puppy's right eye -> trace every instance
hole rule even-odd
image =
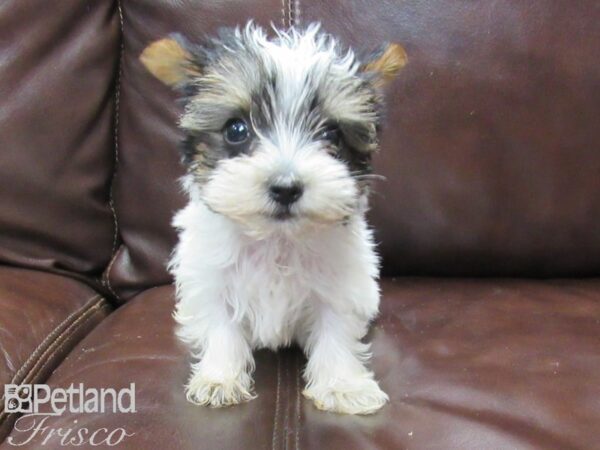
[[[330,143],[334,145],[338,145],[340,140],[340,131],[338,126],[333,124],[328,124],[318,135],[319,139]]]
[[[248,139],[250,135],[250,131],[247,123],[243,120],[238,118],[234,118],[229,120],[225,125],[223,131],[225,140],[230,144],[234,145],[243,143]]]

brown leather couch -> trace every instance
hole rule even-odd
[[[0,9],[0,382],[121,388],[136,384],[136,414],[66,414],[47,418],[47,429],[82,427],[94,429],[122,427],[133,434],[115,448],[148,449],[534,449],[600,449],[600,278],[600,217],[600,11],[596,0],[377,0],[23,0],[3,0]],[[176,239],[169,218],[185,203],[175,180],[183,173],[176,147],[178,106],[172,93],[149,75],[138,62],[139,53],[151,41],[175,30],[198,39],[222,26],[244,23],[250,17],[262,24],[284,25],[321,21],[326,29],[361,49],[373,49],[384,41],[399,41],[408,49],[409,65],[389,90],[389,107],[376,168],[388,180],[378,184],[371,215],[384,260],[382,312],[372,331],[375,372],[392,401],[378,414],[367,417],[340,416],[319,411],[301,396],[303,355],[296,349],[257,352],[256,401],[219,411],[187,404],[182,389],[188,373],[189,356],[173,335],[173,287],[164,266]],[[0,449],[9,448],[25,435],[13,427],[17,416],[3,410],[0,423]],[[39,435],[23,448],[61,448],[59,435]]]

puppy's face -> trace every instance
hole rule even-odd
[[[332,37],[319,33],[318,26],[311,26],[304,32],[293,30],[269,40],[261,28],[249,24],[245,29],[224,30],[219,38],[202,47],[189,44],[179,37],[157,41],[146,48],[140,58],[151,72],[164,82],[184,91],[186,104],[180,124],[186,135],[182,148],[189,175],[189,189],[194,190],[210,209],[237,222],[250,234],[264,235],[276,230],[292,230],[341,223],[358,211],[367,190],[371,156],[377,148],[377,136],[380,86],[393,77],[406,61],[406,55],[400,46],[394,44],[367,63],[358,62],[351,51],[343,52]]]

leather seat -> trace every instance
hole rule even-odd
[[[108,315],[111,308],[106,300],[91,288],[70,278],[43,272],[16,268],[0,267],[0,384],[33,384],[45,381],[54,368],[59,365],[75,344]],[[8,434],[16,417],[3,409],[0,415],[0,438]],[[4,388],[0,400],[4,408]]]
[[[377,415],[366,417],[340,416],[320,411],[301,396],[303,357],[298,349],[257,352],[255,376],[257,399],[243,405],[220,410],[189,405],[181,391],[189,372],[189,354],[174,336],[172,287],[148,289],[108,317],[74,349],[47,381],[52,387],[67,387],[76,380],[88,387],[126,388],[130,382],[136,383],[136,414],[63,414],[44,423],[53,429],[73,427],[73,423],[93,429],[124,427],[132,435],[116,448],[238,449],[243,448],[384,448],[388,449],[407,448],[596,448],[600,389],[597,379],[600,368],[600,281],[559,280],[550,282],[515,280],[386,279],[383,284],[382,314],[371,332],[374,358],[373,365],[384,390],[390,395],[390,403]],[[60,436],[54,436],[45,443],[48,448],[60,448]],[[42,437],[24,448],[37,448]],[[16,440],[24,435],[12,433]]]

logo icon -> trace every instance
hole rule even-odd
[[[31,385],[27,385],[5,384],[4,395],[5,399],[4,410],[8,413],[32,413],[32,402],[33,390]]]

